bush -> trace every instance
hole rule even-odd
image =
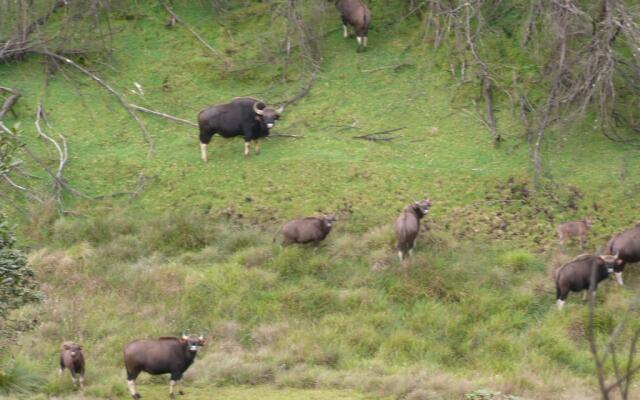
[[[35,274],[28,264],[25,255],[19,250],[14,248],[15,242],[15,236],[5,217],[0,213],[0,337],[5,336],[15,329],[20,329],[20,324],[14,323],[20,321],[13,321],[10,325],[7,320],[11,311],[19,308],[27,304],[39,301],[41,298],[41,294],[38,288],[38,283],[35,279]]]
[[[44,378],[30,366],[21,360],[11,360],[0,360],[0,394],[20,393],[21,394],[32,393],[41,390],[44,384]]]

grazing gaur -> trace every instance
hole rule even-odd
[[[559,243],[561,248],[564,248],[564,241],[573,237],[578,237],[580,240],[580,245],[582,250],[586,242],[586,238],[588,231],[592,226],[592,220],[589,218],[584,218],[583,220],[567,222],[559,224],[556,228],[558,236]]]
[[[616,279],[619,285],[623,285],[622,274],[626,263],[631,263],[640,262],[640,222],[633,227],[614,236],[607,245],[606,251],[610,254],[616,254],[621,261],[620,273],[616,274]]]
[[[418,202],[414,202],[406,206],[396,221],[395,226],[398,255],[401,262],[404,260],[407,254],[411,255],[415,247],[415,243],[420,229],[420,219],[428,213],[432,203],[429,198]]]
[[[336,220],[335,216],[326,214],[319,217],[310,217],[301,219],[297,219],[287,222],[282,228],[283,240],[282,245],[285,246],[292,244],[304,244],[312,242],[315,249],[318,247],[320,242],[325,239],[330,232],[333,224]]]
[[[84,387],[84,383],[85,363],[82,351],[82,346],[79,345],[71,341],[66,341],[61,344],[60,351],[60,364],[59,375],[61,375],[66,367],[70,372],[74,385],[79,385],[82,390]]]
[[[255,154],[259,154],[259,145],[258,140],[269,135],[269,131],[280,117],[284,107],[276,109],[269,107],[262,101],[247,97],[233,99],[230,103],[209,106],[198,114],[198,120],[201,155],[203,161],[207,162],[207,146],[215,133],[223,137],[228,138],[242,135],[244,139],[244,157],[249,156],[249,145],[253,142]]]
[[[595,296],[598,283],[607,278],[612,273],[619,272],[621,265],[621,260],[614,255],[597,255],[585,254],[577,257],[573,260],[559,267],[554,273],[556,288],[557,308],[561,310],[570,291],[575,292],[579,292],[585,290]],[[595,273],[593,284],[591,281],[591,277]],[[587,293],[585,291],[585,299]]]
[[[169,392],[170,398],[174,398],[174,386],[182,380],[183,374],[194,361],[199,347],[205,344],[204,336],[184,335],[180,337],[161,337],[156,340],[137,340],[127,344],[124,350],[124,360],[127,373],[127,384],[133,399],[141,399],[140,394],[136,391],[135,380],[140,372],[144,371],[152,375],[171,374]],[[178,393],[183,394],[182,389]]]
[[[358,45],[357,51],[363,50],[367,47],[368,31],[371,20],[371,14],[369,9],[362,0],[335,0],[335,6],[340,12],[343,25],[343,34],[346,39],[348,36],[348,25],[350,25],[354,28]]]

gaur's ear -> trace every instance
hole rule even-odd
[[[82,350],[82,346],[78,346],[78,350],[82,351],[80,350]]]
[[[623,260],[619,258],[618,257],[615,261],[616,266],[617,265],[621,265],[623,264]]]
[[[65,350],[69,350],[70,348],[68,345],[64,344],[63,347]]]

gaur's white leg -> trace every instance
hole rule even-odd
[[[619,286],[623,286],[623,283],[622,272],[615,272],[614,274],[616,281]]]
[[[79,384],[81,389],[84,389],[84,378],[81,374],[78,379]]]
[[[136,390],[135,381],[131,380],[127,380],[127,385],[131,395],[134,397],[136,397],[137,392]]]
[[[170,380],[169,393],[171,398],[175,397],[174,396],[174,386],[176,385],[176,381],[172,380]]]
[[[398,251],[398,255],[400,260],[400,262],[402,262],[404,258],[403,256],[403,252],[402,251]]]
[[[587,300],[587,295],[588,291],[586,290],[584,291],[583,292],[583,296],[582,300],[585,301]]]
[[[343,25],[343,37],[346,38],[348,37],[348,27],[345,25]]]
[[[363,45],[362,44],[362,37],[358,36],[356,37],[358,45],[359,46]]]
[[[252,140],[254,147],[254,151],[256,155],[260,153],[260,149],[258,140],[254,140],[253,142]]]
[[[61,377],[63,373],[63,368],[59,368],[58,371],[58,376],[59,376]]]
[[[369,37],[365,36],[363,38],[363,43],[364,47],[367,47],[367,42],[368,38]]]
[[[205,162],[207,162],[207,144],[203,143],[200,143],[201,159]]]
[[[560,299],[559,300],[558,298],[557,303],[558,310],[562,310],[562,309],[564,305],[565,301],[564,301]]]
[[[184,391],[182,390],[184,387],[184,379],[181,379],[177,382],[178,386],[178,394],[180,395],[184,395]]]
[[[244,145],[244,156],[247,157],[249,156],[250,143],[249,142],[245,142]]]

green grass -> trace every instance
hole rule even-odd
[[[93,196],[131,189],[142,172],[149,180],[138,198],[121,197],[91,202],[65,195],[66,206],[83,216],[58,218],[51,210],[37,208],[28,221],[6,208],[21,225],[23,242],[33,247],[30,257],[48,299],[40,306],[19,311],[24,316],[38,315],[39,328],[21,337],[15,349],[29,374],[24,378],[40,396],[74,397],[71,385],[55,376],[55,353],[63,338],[83,342],[89,364],[87,395],[97,398],[126,398],[121,357],[122,347],[131,339],[203,331],[210,342],[188,374],[189,398],[430,398],[458,399],[479,387],[532,398],[593,398],[593,366],[584,337],[586,307],[572,294],[562,315],[554,310],[553,286],[547,272],[554,260],[554,223],[590,215],[596,220],[588,241],[590,250],[604,243],[609,235],[635,221],[640,184],[638,150],[608,141],[586,122],[565,132],[550,134],[544,144],[545,186],[532,194],[527,144],[505,98],[500,101],[496,116],[506,141],[496,148],[469,100],[480,98],[478,87],[453,81],[440,53],[423,46],[406,47],[414,39],[416,24],[384,25],[400,14],[398,2],[374,5],[374,15],[387,15],[370,33],[370,50],[356,55],[354,39],[344,40],[337,30],[324,39],[321,73],[309,96],[286,110],[275,131],[304,135],[304,139],[274,139],[263,142],[261,155],[243,159],[241,141],[214,138],[206,165],[199,158],[196,129],[141,114],[155,141],[156,153],[151,156],[135,124],[108,93],[70,69],[73,83],[56,73],[43,97],[50,121],[69,140],[70,160],[64,175],[74,187]],[[112,21],[117,31],[113,56],[97,72],[132,102],[192,120],[201,108],[241,95],[255,95],[273,101],[293,95],[304,82],[294,74],[290,82],[279,86],[279,68],[265,64],[258,71],[228,72],[182,28],[164,29],[164,11],[154,1],[129,5],[130,20],[121,15]],[[221,51],[230,50],[235,68],[261,60],[261,41],[276,35],[261,2],[214,17],[208,7],[175,2],[178,13]],[[41,155],[54,156],[37,137],[32,123],[45,71],[35,57],[0,67],[0,82],[23,92],[16,110],[23,139]],[[405,204],[428,193],[435,204],[415,255],[404,268],[397,263],[390,224]],[[283,220],[321,211],[338,213],[335,230],[316,253],[307,248],[281,248],[271,241]],[[598,296],[598,328],[602,334],[612,328],[640,283],[634,270],[625,273],[625,289],[604,282]],[[356,140],[351,136],[400,127],[399,138],[387,144]],[[165,380],[143,378],[139,390],[148,397],[165,395]],[[144,86],[144,99],[130,92],[135,81]],[[327,27],[340,27],[331,7]],[[43,174],[25,159],[26,169],[43,178]],[[406,63],[404,69],[380,68]]]

